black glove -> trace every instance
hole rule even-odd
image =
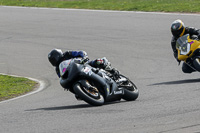
[[[88,59],[90,58],[86,57],[81,60],[81,64],[84,64],[90,60]]]
[[[87,57],[88,58],[83,58],[79,59],[81,58],[76,58],[74,59],[75,63],[81,64],[85,64],[88,60],[89,62],[89,58]]]

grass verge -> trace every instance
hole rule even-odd
[[[15,6],[21,6],[36,7],[40,7],[61,8],[67,8],[88,9],[109,10],[134,11],[149,11],[170,12],[189,12],[193,13],[196,12],[200,12],[200,1],[198,0],[0,0],[0,5]]]
[[[26,93],[32,91],[38,84],[37,82],[30,80],[26,78],[20,77],[15,77],[4,75],[0,75],[0,101],[6,100]]]

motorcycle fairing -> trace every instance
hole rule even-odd
[[[61,77],[64,75],[71,62],[71,58],[70,60],[66,60],[60,63],[59,66],[59,70]]]
[[[178,51],[178,59],[184,61],[186,61],[186,59],[192,57],[194,53],[195,50],[200,48],[200,42],[198,40],[194,40],[190,39],[190,38],[189,34],[187,34],[183,36],[178,39],[176,43],[176,47]]]
[[[189,53],[190,49],[190,43],[188,43],[188,39],[186,39],[190,36],[188,35],[189,34],[185,35],[182,37],[181,37],[177,40],[177,44],[176,45],[177,49],[181,50],[180,51],[180,55],[187,55]]]
[[[123,89],[121,94],[117,91],[122,91],[120,90],[119,90],[117,84],[109,77],[104,73],[100,71],[99,73],[98,71],[98,74],[95,73],[91,75],[87,74],[87,76],[85,73],[85,78],[92,79],[92,80],[100,85],[99,88],[101,88],[104,93],[105,102],[106,101],[109,102],[107,101],[119,100],[121,99],[121,95],[125,93],[123,93]],[[115,90],[115,94],[114,92]],[[92,69],[91,70],[92,72]]]
[[[90,79],[95,82],[99,84],[100,86],[99,88],[105,93],[104,97],[106,101],[120,100],[122,95],[124,94],[123,90],[118,88],[118,86],[115,82],[114,80],[113,80],[102,71],[101,73],[101,71],[97,74],[94,72],[93,71],[92,67],[88,65],[81,65],[76,63],[71,60],[67,60],[60,63],[59,68],[61,75],[60,83],[63,88],[68,89],[72,92],[73,92],[71,88],[72,88],[74,81],[81,83],[79,80],[87,79],[90,80]],[[71,75],[69,76],[65,76],[65,74],[67,75]],[[100,76],[101,75],[103,76]]]
[[[93,69],[89,67],[85,67],[81,70],[86,74],[89,74],[91,77],[92,73],[93,73],[91,69]]]

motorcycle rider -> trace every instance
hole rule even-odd
[[[61,49],[53,49],[48,55],[49,62],[54,66],[57,74],[60,79],[59,65],[62,61],[67,60],[74,58],[79,57],[83,58],[87,60],[87,59],[89,60],[86,52],[84,51],[67,51],[63,53]],[[109,72],[115,76],[117,77],[119,73],[119,71],[114,68],[112,68],[110,62],[108,62],[108,61],[105,57],[103,58],[99,58],[95,60],[89,61],[88,61],[89,63],[88,64],[93,67],[98,68],[104,69],[105,70]]]
[[[178,62],[180,65],[180,60],[178,60],[178,52],[176,48],[176,42],[178,38],[186,34],[189,34],[191,38],[200,39],[200,30],[192,27],[185,27],[184,23],[179,19],[177,20],[175,20],[171,25],[171,32],[173,36],[171,41],[171,45],[174,55],[175,58]],[[193,68],[192,59],[188,59],[186,62],[188,63],[186,65],[185,61],[182,66],[182,71],[185,73],[191,73],[195,71],[197,71],[193,69]],[[191,68],[190,66],[191,66],[192,66]],[[188,64],[190,65],[187,65]]]

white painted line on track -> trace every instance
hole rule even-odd
[[[11,6],[0,6],[0,7],[11,8],[18,8],[25,9],[23,8],[31,9],[35,9],[39,10],[37,9],[44,10],[59,10],[74,11],[78,11],[93,12],[101,12],[110,13],[108,12],[113,13],[136,13],[141,14],[139,13],[144,14],[151,14],[166,15],[175,15],[190,16],[200,16],[200,14],[198,13],[178,13],[174,12],[176,13],[164,12],[152,12],[136,11],[125,11],[109,10],[94,10],[90,9],[92,10],[88,9],[79,9],[63,8],[50,8],[34,7],[27,7]]]
[[[39,87],[34,89],[34,90],[26,94],[13,98],[6,100],[0,102],[0,104],[3,103],[9,102],[15,100],[20,99],[18,98],[23,98],[23,97],[31,95],[39,92],[43,90],[45,86],[45,83],[43,81],[28,77],[24,77],[22,78],[26,78],[34,81],[38,83],[39,83]],[[7,75],[10,76],[17,77],[21,77],[23,76],[11,75]],[[6,75],[8,74],[0,73],[2,75]]]

